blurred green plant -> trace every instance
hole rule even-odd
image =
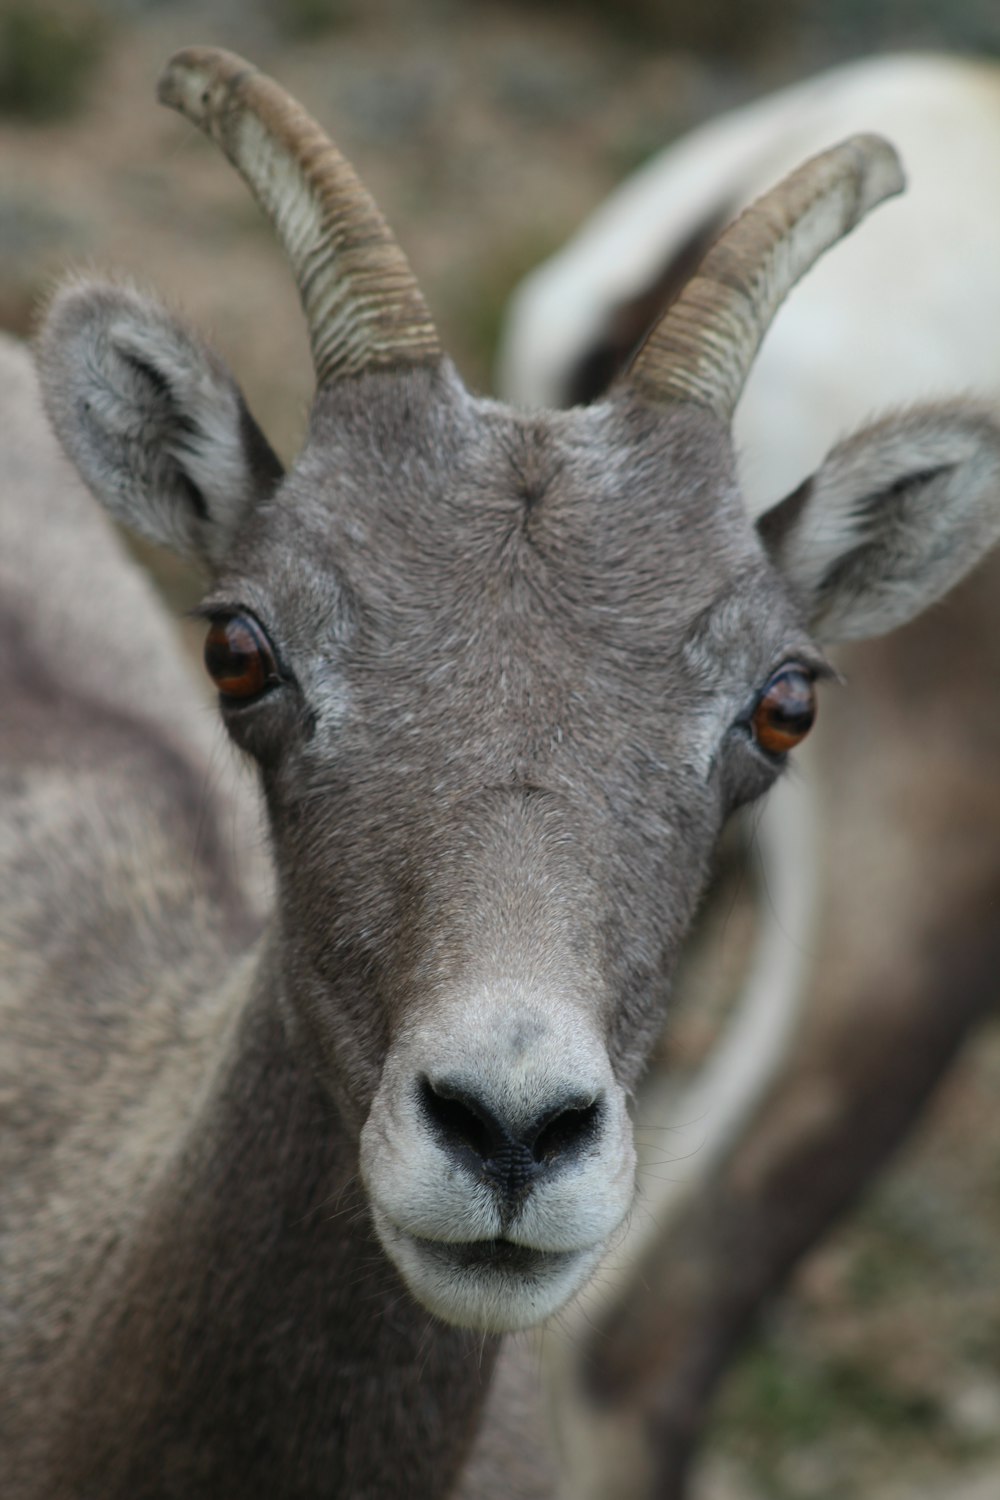
[[[721,57],[741,57],[759,46],[762,38],[781,26],[790,8],[797,9],[802,0],[670,0],[669,5],[662,0],[532,0],[532,8],[544,7],[555,13],[584,14],[599,22],[609,37],[635,50],[654,45],[709,51]]]
[[[357,0],[267,0],[268,13],[280,34],[291,39],[307,39],[320,36],[349,24],[357,18]]]
[[[73,113],[83,104],[87,89],[108,38],[109,18],[100,12],[78,5],[50,5],[38,0],[9,0],[0,7],[0,112],[37,122],[61,118]]]
[[[804,1491],[825,1496],[827,1491],[810,1483],[800,1488],[790,1473],[789,1456],[849,1447],[855,1450],[866,1441],[908,1435],[939,1450],[949,1447],[943,1416],[933,1396],[918,1389],[903,1388],[883,1371],[850,1358],[822,1358],[773,1332],[760,1335],[735,1367],[720,1404],[712,1439],[738,1460],[771,1500],[798,1500]],[[832,1493],[838,1493],[839,1480],[834,1480]]]

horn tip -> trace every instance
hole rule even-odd
[[[218,48],[194,45],[183,48],[172,55],[160,76],[157,87],[157,98],[160,103],[177,110],[196,123],[200,123],[207,117],[214,95],[220,87],[228,91],[236,81],[256,70],[237,54]]]
[[[888,197],[894,196],[905,190],[907,180],[897,149],[883,136],[873,133],[855,135],[845,143],[851,150],[858,162],[863,214]]]

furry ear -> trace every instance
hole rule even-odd
[[[215,568],[224,560],[245,517],[281,480],[282,467],[252,417],[227,366],[157,302],[124,285],[84,281],[65,285],[53,300],[38,341],[38,363],[46,407],[60,442],[90,488],[115,517],[143,535]]]
[[[758,519],[758,530],[766,549],[804,608],[812,630],[823,643],[876,636],[907,622],[956,584],[1000,537],[1000,416],[973,405],[923,407],[882,420],[835,447],[811,479]]]

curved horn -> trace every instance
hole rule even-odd
[[[900,161],[890,143],[875,135],[858,135],[811,159],[748,208],[718,239],[687,286],[652,330],[621,382],[657,403],[694,402],[730,421],[761,342],[784,297],[826,249],[852,230],[872,207],[905,187]]]
[[[350,166],[307,113],[272,80],[235,55],[219,49],[198,47],[181,50],[170,60],[159,82],[158,99],[186,116],[216,141],[238,170],[273,225],[291,263],[307,321],[318,385],[369,370],[433,363],[442,356],[437,334],[414,276],[378,209]]]

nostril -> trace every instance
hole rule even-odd
[[[488,1159],[495,1148],[498,1136],[502,1139],[503,1132],[484,1107],[463,1091],[443,1082],[435,1085],[425,1076],[419,1080],[420,1100],[425,1114],[447,1144],[467,1148],[480,1160]]]
[[[586,1104],[574,1103],[549,1112],[537,1125],[537,1132],[530,1144],[531,1154],[538,1164],[554,1163],[558,1158],[567,1158],[580,1152],[598,1134],[602,1105],[599,1099]]]

